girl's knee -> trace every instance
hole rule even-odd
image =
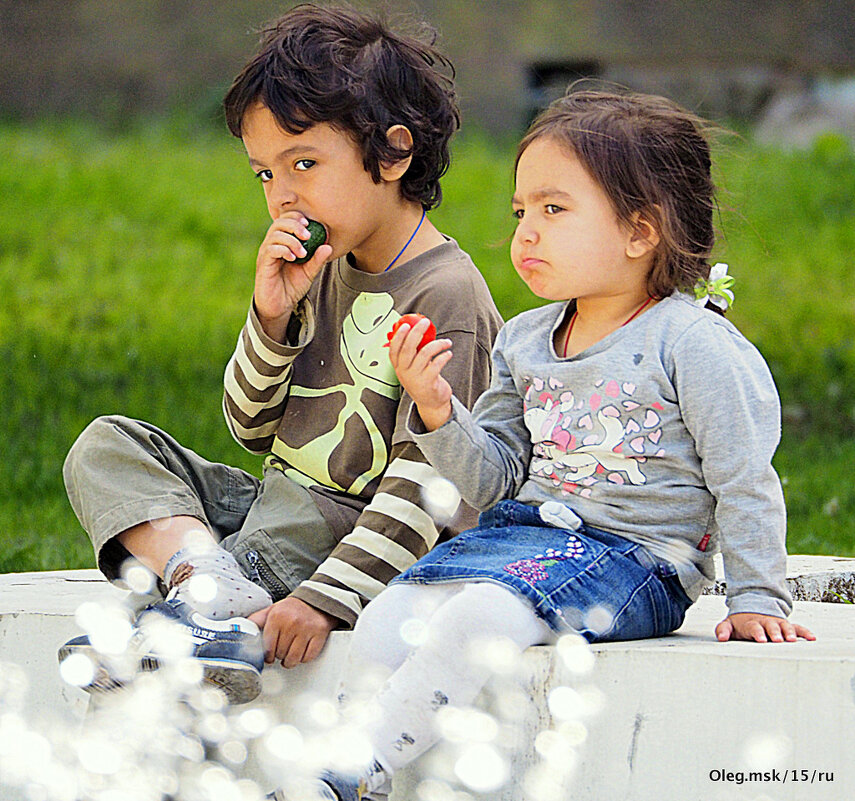
[[[414,614],[412,610],[413,588],[406,585],[392,585],[383,591],[367,605],[358,618],[354,628],[354,644],[370,641],[400,639],[400,631],[402,624]]]
[[[440,638],[444,632],[449,641],[460,641],[481,638],[508,638],[522,649],[534,644],[549,641],[550,628],[536,613],[531,605],[519,595],[504,586],[487,582],[474,582],[466,585],[463,590],[445,602],[430,624],[431,633]]]
[[[364,631],[373,629],[386,618],[388,611],[394,608],[394,587],[389,587],[368,603],[359,615],[354,627],[354,636],[360,636]]]

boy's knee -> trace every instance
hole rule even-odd
[[[67,490],[71,488],[75,475],[80,468],[91,462],[97,453],[105,448],[110,440],[120,435],[120,429],[127,425],[128,419],[118,415],[103,415],[93,420],[79,435],[69,450],[63,465],[63,476]]]

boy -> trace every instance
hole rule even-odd
[[[448,141],[460,123],[452,83],[440,70],[454,68],[431,45],[389,31],[383,24],[354,11],[304,6],[293,9],[265,31],[259,51],[233,82],[224,102],[228,128],[244,143],[251,167],[261,182],[272,222],[258,252],[253,302],[225,376],[224,414],[234,438],[251,452],[267,455],[262,482],[239,470],[207,462],[149,424],[118,417],[99,418],[83,432],[69,454],[63,471],[71,504],[93,542],[100,570],[115,580],[129,554],[158,575],[169,595],[143,613],[141,622],[169,618],[189,628],[209,680],[222,685],[234,702],[250,700],[260,688],[262,629],[264,660],[290,666],[316,658],[333,628],[351,628],[363,606],[394,576],[436,544],[472,524],[473,516],[464,508],[447,525],[431,510],[429,489],[437,477],[405,430],[410,401],[402,392],[388,357],[387,334],[404,313],[417,311],[432,317],[442,336],[453,339],[455,355],[450,383],[469,406],[490,382],[490,347],[501,322],[482,277],[456,243],[440,233],[424,215],[441,201],[439,179],[449,164]],[[76,651],[88,652],[102,669],[93,683],[107,685],[115,678],[84,636],[60,648],[60,659]],[[328,239],[308,259],[309,220],[322,222]],[[157,666],[143,643],[137,646],[143,667]]]

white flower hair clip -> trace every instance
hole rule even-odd
[[[734,277],[727,274],[728,267],[727,263],[716,263],[710,270],[709,279],[699,279],[694,287],[695,304],[701,307],[705,306],[708,301],[724,311],[734,303],[734,294],[731,288],[735,281]]]

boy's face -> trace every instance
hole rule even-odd
[[[352,252],[357,259],[372,252],[372,241],[382,236],[382,223],[394,214],[394,205],[401,201],[397,183],[382,181],[376,184],[363,166],[361,150],[351,137],[327,123],[316,124],[300,134],[292,134],[280,128],[270,110],[258,102],[248,110],[243,119],[243,141],[252,168],[262,183],[270,216],[273,220],[290,213],[319,221],[327,228],[329,245],[333,248],[332,259]]]

